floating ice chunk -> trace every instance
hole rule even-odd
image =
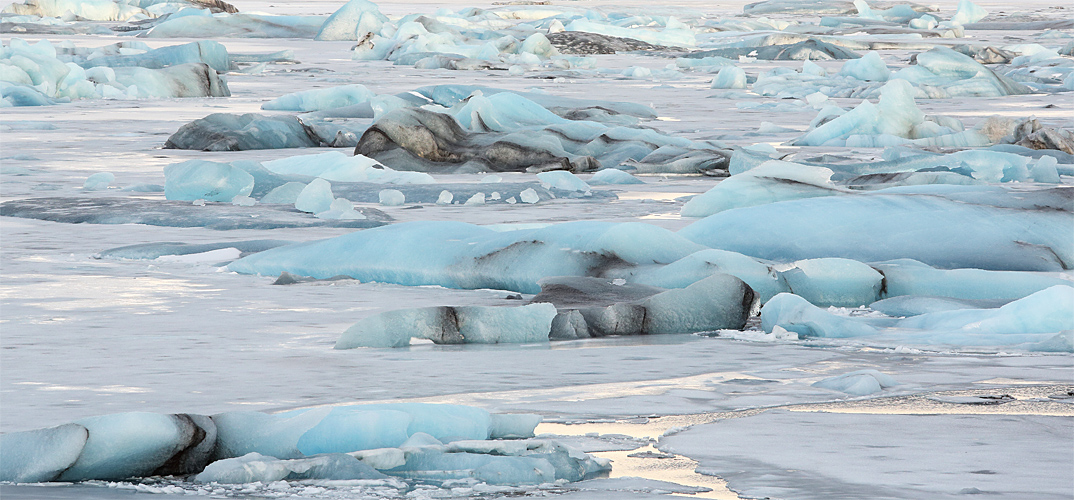
[[[999,307],[1010,301],[1004,300],[975,300],[916,295],[903,295],[880,300],[869,305],[870,309],[892,317],[906,317],[935,312],[965,309],[982,309]]]
[[[347,330],[336,343],[335,349],[348,349],[358,347],[399,347],[409,345],[411,338],[429,339],[437,343],[518,343],[547,341],[552,321],[556,314],[555,306],[548,304],[534,304],[520,307],[437,307],[391,311],[360,321]]]
[[[337,151],[311,155],[302,155],[264,162],[261,164],[267,169],[280,175],[299,175],[317,177],[333,182],[366,182],[400,184],[429,184],[435,182],[429,174],[418,172],[399,172],[383,166],[378,162],[362,155],[349,156]]]
[[[826,306],[853,307],[866,305],[875,301],[880,293],[884,276],[868,265],[853,260],[837,258],[823,258],[798,261],[794,263],[795,267],[781,273],[792,293],[801,296],[817,306]]]
[[[268,110],[299,111],[320,111],[364,103],[377,95],[361,84],[352,84],[336,87],[303,91],[284,95],[262,105],[261,109]],[[352,0],[352,2],[361,2],[368,3],[363,0]]]
[[[229,247],[202,252],[177,255],[162,255],[153,260],[159,262],[182,263],[190,264],[193,263],[213,263],[231,261],[239,258],[242,252],[238,248]]]
[[[643,67],[633,66],[623,70],[620,75],[630,78],[649,78],[653,77],[652,72],[649,68]]]
[[[454,197],[451,191],[443,190],[438,197],[435,204],[442,205],[448,205],[452,203]]]
[[[933,30],[938,24],[938,20],[931,15],[925,14],[918,18],[909,21],[909,26],[914,29],[925,30]]]
[[[599,171],[590,178],[587,184],[592,185],[614,185],[637,184],[644,184],[644,181],[624,171],[612,168],[608,168]]]
[[[463,205],[481,205],[485,204],[485,194],[479,191],[469,198]]]
[[[305,212],[315,214],[329,210],[334,197],[332,192],[331,185],[327,180],[317,178],[312,181],[303,188],[296,199],[295,204],[295,209]]]
[[[384,189],[379,192],[378,196],[380,204],[386,206],[399,206],[405,204],[405,195],[400,191],[392,189]]]
[[[106,479],[115,480],[150,475],[174,456],[193,445],[198,427],[189,418],[183,419],[176,415],[168,415],[140,412],[134,412],[87,418],[74,422],[88,429],[88,439],[77,461],[57,478],[62,481],[75,481],[91,479]]]
[[[106,190],[111,183],[115,181],[115,175],[109,172],[99,172],[89,176],[84,183],[83,189],[89,191]]]
[[[942,267],[1024,271],[1056,271],[1066,269],[1074,259],[1074,242],[1069,237],[1069,193],[1057,191],[1010,191],[1002,187],[934,185],[900,187],[862,194],[794,200],[724,211],[705,218],[679,231],[678,235],[704,245],[771,260],[791,261],[809,258],[840,257],[866,262],[907,258]],[[757,231],[758,227],[780,229],[772,232]],[[989,227],[990,231],[979,231],[979,227]]]
[[[563,171],[538,172],[537,177],[545,188],[550,188],[561,189],[567,191],[576,191],[585,193],[591,191],[591,187],[571,172]],[[527,201],[524,194],[523,202],[532,203]]]
[[[742,69],[735,66],[724,66],[712,81],[711,88],[718,89],[745,89],[747,86],[746,74]]]
[[[963,25],[977,22],[984,18],[988,15],[988,11],[980,7],[968,0],[960,0],[955,15],[951,18],[951,23],[958,25]]]
[[[891,72],[881,58],[878,53],[874,51],[870,51],[860,59],[852,59],[845,62],[840,71],[841,75],[857,78],[858,80],[883,82],[889,79]]]
[[[857,396],[865,396],[879,392],[884,389],[898,384],[893,378],[876,370],[867,369],[847,373],[815,382],[812,386],[846,393]]]
[[[629,277],[632,282],[666,288],[682,288],[716,272],[732,275],[742,280],[752,288],[762,304],[778,293],[790,291],[783,277],[770,266],[751,257],[733,252],[713,249],[708,249],[693,253],[667,265],[642,268],[632,272]]]
[[[359,220],[368,219],[365,215],[355,210],[353,204],[348,200],[344,198],[335,198],[327,211],[315,214],[316,218],[323,219],[352,220]]]
[[[1055,157],[1046,155],[1038,159],[1030,171],[1030,175],[1035,182],[1048,183],[1057,184],[1061,182],[1057,168],[1057,161]]]
[[[198,160],[191,160],[177,164],[168,165],[164,168],[165,182],[165,198],[171,200],[192,200],[203,199],[208,201],[229,202],[237,195],[247,196],[252,192],[254,185],[254,178],[247,172],[230,164]]]
[[[528,188],[520,192],[519,198],[521,202],[529,204],[533,204],[537,203],[540,199],[538,193],[531,188]]]
[[[64,471],[72,466],[79,457],[88,438],[87,428],[78,424],[67,424],[56,427],[23,432],[7,433],[0,435],[0,481],[24,483],[46,482],[54,480]]]
[[[807,166],[783,161],[771,160],[747,171],[733,175],[708,191],[689,200],[680,211],[684,217],[704,217],[730,209],[753,206],[788,200],[836,195],[846,193],[831,182],[832,171],[828,168]]]
[[[1003,334],[1050,333],[1074,329],[1074,317],[1071,313],[1071,306],[1074,302],[1074,287],[1063,285],[1057,285],[1012,302],[997,309],[972,309],[945,311],[923,314],[901,320],[897,325],[902,328],[914,328],[926,330],[951,331],[955,330],[968,333]]]
[[[1059,277],[1041,273],[1014,271],[994,271],[979,269],[937,269],[917,261],[908,259],[901,259],[871,264],[885,275],[885,297],[893,297],[905,295],[932,296],[972,300],[995,300],[1008,301],[1015,300],[1056,285],[1069,284],[1069,282]]]
[[[622,38],[627,38],[644,41],[656,45],[683,47],[692,47],[696,45],[695,34],[689,29],[667,27],[662,31],[656,31],[640,28],[625,28],[607,24],[599,23],[583,19],[575,19],[565,26],[565,31],[581,31]]]
[[[489,439],[519,439],[532,438],[536,427],[542,420],[541,415],[529,414],[495,414],[490,414],[489,433]]]
[[[165,148],[180,149],[197,149],[209,151],[238,151],[243,150],[315,147],[319,144],[311,139],[304,127],[294,116],[265,116],[251,113],[240,115],[234,115],[223,113],[214,113],[184,125],[166,141]]]
[[[677,333],[691,333],[724,329],[741,329],[750,315],[756,300],[755,294],[743,281],[731,275],[717,273],[681,289],[672,289],[653,296],[641,303],[646,310],[645,320],[647,333],[654,334]]]
[[[368,34],[379,34],[388,18],[382,14],[376,4],[365,0],[351,0],[334,13],[326,20],[314,40],[360,40]]]
[[[232,204],[238,206],[254,206],[257,202],[257,200],[249,196],[240,195],[236,195],[231,201]]]
[[[782,293],[775,296],[761,308],[762,330],[771,333],[776,326],[797,334],[801,337],[843,338],[875,335],[879,332],[871,326],[853,319],[834,315],[811,304],[805,299],[797,295],[786,293]]]
[[[307,184],[299,182],[288,182],[271,190],[261,198],[260,202],[266,204],[285,204],[292,205],[296,203],[299,196]]]

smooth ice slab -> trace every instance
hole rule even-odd
[[[926,186],[910,188],[895,188],[869,193],[788,201],[724,211],[701,220],[679,231],[679,235],[701,244],[770,260],[785,261],[825,257],[839,257],[868,262],[907,258],[943,268],[975,268],[995,270],[1050,271],[1069,269],[1074,259],[1074,243],[1069,222],[1072,190],[1066,189],[1018,192],[990,186]]]
[[[80,455],[89,436],[87,427],[72,423],[50,428],[23,432],[0,434],[0,481],[28,483],[53,481],[62,473],[73,465]]]
[[[170,200],[179,200],[190,201],[201,199],[208,201],[229,202],[237,196],[249,196],[254,186],[254,178],[247,172],[230,164],[198,160],[190,160],[182,163],[169,165],[164,168],[165,182],[165,197]]]
[[[349,455],[340,453],[290,460],[282,460],[252,452],[245,456],[215,461],[192,479],[196,482],[204,483],[239,484],[258,482],[267,483],[282,480],[306,480],[315,479],[338,480],[381,479],[388,477]]]
[[[520,307],[436,307],[390,311],[361,321],[345,331],[336,344],[335,349],[346,349],[358,347],[400,347],[409,345],[411,338],[427,339],[439,344],[478,343],[511,343],[546,342],[556,313],[555,307],[549,304],[534,304]]]

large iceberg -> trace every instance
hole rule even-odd
[[[469,478],[497,485],[540,484],[558,480],[579,481],[610,470],[608,462],[553,441],[530,439],[541,417],[534,415],[493,414],[475,407],[410,403],[357,405],[294,410],[274,415],[257,412],[231,412],[209,416],[189,414],[170,415],[140,412],[105,415],[47,429],[0,435],[0,480],[22,482],[117,480],[156,475],[193,476],[194,481],[226,484],[311,479],[353,480],[386,478],[385,474],[404,478],[440,481]]]
[[[936,185],[891,188],[867,193],[792,200],[719,212],[682,229],[678,234],[699,244],[771,260],[784,261],[826,257],[840,257],[866,262],[907,258],[943,268],[976,268],[994,270],[1054,271],[1069,269],[1074,259],[1074,240],[1071,236],[1070,218],[1072,190],[1064,188],[1034,191],[1019,191],[997,186],[970,186]]]

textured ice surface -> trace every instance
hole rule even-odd
[[[201,199],[208,201],[229,202],[237,196],[249,196],[254,186],[254,178],[247,172],[230,164],[198,160],[190,160],[182,163],[169,165],[164,168],[165,182],[165,197],[170,200],[181,200],[190,201]]]
[[[207,483],[212,482],[224,484],[241,484],[259,482],[267,483],[282,480],[299,480],[320,479],[337,480],[380,479],[388,477],[349,455],[340,453],[320,455],[301,459],[283,460],[252,453],[243,456],[214,462],[192,479],[197,482]]]
[[[586,183],[590,185],[613,185],[636,184],[643,184],[645,182],[624,171],[612,168],[608,168],[600,171],[593,175]]]
[[[831,182],[830,178],[833,172],[828,168],[807,166],[783,161],[772,160],[744,172],[733,175],[708,191],[689,200],[683,207],[681,212],[684,217],[704,217],[726,210],[795,199],[837,195],[844,191]]]
[[[546,276],[595,275],[610,269],[632,267],[641,263],[669,263],[703,248],[669,231],[651,225],[632,223],[574,222],[537,229],[499,232],[467,224],[451,222],[414,222],[393,225],[374,231],[362,231],[331,239],[304,243],[263,252],[232,263],[230,269],[241,273],[277,275],[284,271],[299,275],[325,278],[340,275],[347,275],[363,281],[378,281],[414,285],[434,284],[454,288],[492,288],[534,293],[540,291],[536,281]],[[438,248],[436,254],[429,254],[429,248]]]
[[[8,481],[25,483],[53,481],[79,458],[88,437],[88,431],[86,427],[78,424],[67,424],[51,428],[0,435],[0,481]]]
[[[556,308],[546,303],[515,307],[438,307],[415,309],[405,309],[388,312],[362,320],[345,331],[336,344],[336,349],[346,349],[358,347],[400,347],[409,345],[411,338],[427,339],[439,344],[476,343],[520,343],[547,342]]]
[[[279,97],[262,105],[262,109],[269,110],[294,111],[321,111],[364,103],[368,101],[376,95],[361,84],[352,84],[336,87],[296,92]]]
[[[316,147],[319,143],[310,137],[300,122],[294,116],[266,116],[255,114],[232,115],[223,113],[215,113],[184,125],[166,141],[165,147],[177,149],[197,149],[209,151],[238,151],[242,150],[311,147]]]
[[[800,337],[815,337],[838,338],[872,336],[878,333],[877,329],[867,324],[850,318],[834,315],[809,303],[806,299],[789,293],[781,293],[765,303],[761,310],[762,329],[770,333],[777,327],[796,333]]]
[[[1001,187],[981,186],[926,186],[887,189],[866,194],[803,199],[724,211],[701,220],[679,231],[678,235],[707,246],[738,252],[760,258],[787,261],[825,257],[842,257],[866,262],[908,258],[939,267],[1003,270],[1050,271],[1067,269],[1074,260],[1074,246],[1070,237],[1069,214],[1070,209],[1069,190],[1014,192]],[[779,232],[758,232],[757,227],[781,228]],[[989,231],[978,231],[978,227],[990,227]]]
[[[712,80],[711,88],[718,89],[746,89],[747,81],[745,72],[740,68],[733,66],[724,66],[719,72],[717,76]]]
[[[815,382],[812,386],[842,392],[857,396],[866,396],[899,384],[893,378],[876,370],[866,369],[847,373]]]
[[[794,262],[794,268],[781,273],[790,291],[819,306],[845,306],[853,307],[866,305],[874,301],[880,293],[885,277],[868,265],[853,260],[837,258],[822,258]]]

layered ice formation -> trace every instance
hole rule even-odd
[[[298,410],[273,415],[257,412],[230,412],[210,416],[187,414],[125,413],[93,417],[53,428],[0,435],[0,480],[18,482],[117,480],[156,475],[192,475],[195,482],[231,484],[312,479],[352,480],[385,478],[389,475],[432,482],[472,478],[494,485],[542,484],[559,480],[578,481],[609,471],[609,463],[554,441],[529,439],[541,417],[534,415],[492,414],[475,407],[404,403],[394,404],[340,406]]]
[[[231,96],[226,81],[217,73],[228,69],[228,55],[223,46],[215,42],[204,41],[152,50],[143,44],[128,47],[118,44],[90,52],[62,45],[58,48],[45,39],[32,45],[20,38],[12,38],[0,51],[0,85],[2,89],[4,106],[46,105],[73,100],[105,98],[122,99],[184,97],[222,97]],[[125,55],[108,55],[125,51],[136,53]]]
[[[944,309],[899,319],[889,318],[860,318],[837,315],[816,307],[796,295],[782,294],[772,298],[761,310],[762,327],[767,333],[779,328],[797,333],[801,337],[845,338],[850,337],[868,337],[868,341],[886,344],[899,343],[975,346],[1017,346],[1028,350],[1074,352],[1068,331],[1074,328],[1074,318],[1070,313],[1070,304],[1074,302],[1074,287],[1067,285],[1056,285],[1011,302],[998,308],[982,308]]]

